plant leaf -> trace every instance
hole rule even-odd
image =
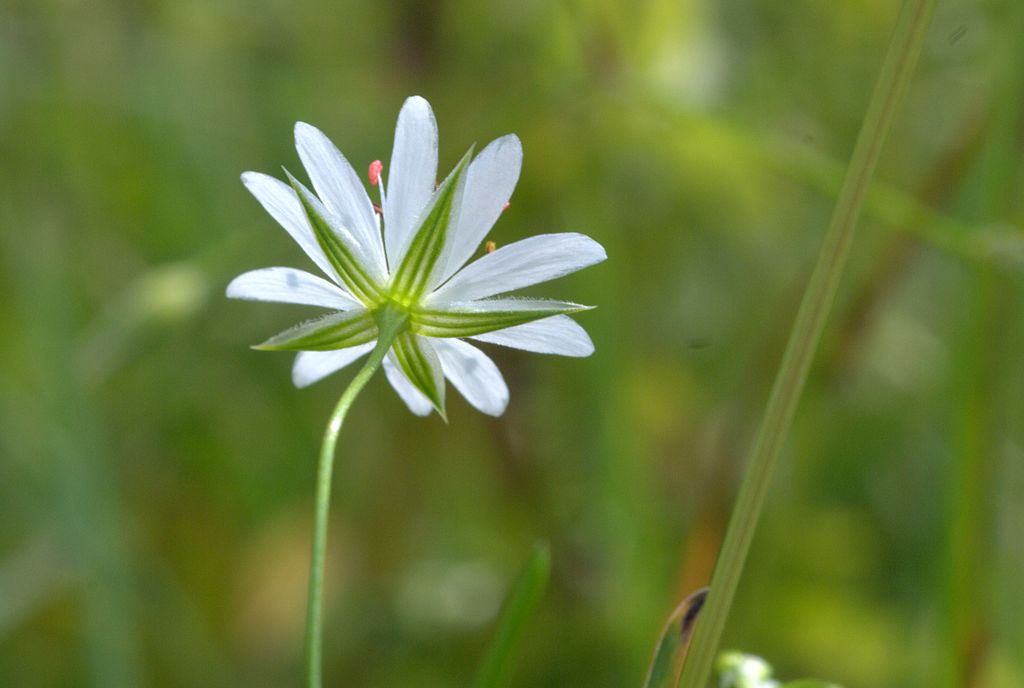
[[[683,663],[697,616],[702,608],[708,591],[707,587],[703,588],[686,597],[676,608],[667,620],[650,665],[644,688],[675,688],[682,670]]]
[[[542,542],[537,544],[518,579],[504,602],[494,635],[482,659],[472,683],[472,688],[502,688],[508,685],[511,676],[513,655],[518,647],[528,621],[535,611],[545,591],[551,570],[551,554],[547,544]]]

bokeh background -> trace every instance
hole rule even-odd
[[[342,435],[331,527],[326,643],[328,684],[358,688],[466,686],[489,637],[498,604],[537,539],[552,543],[552,583],[520,653],[514,686],[639,687],[663,620],[679,599],[706,582],[758,421],[898,9],[893,0],[592,0],[460,0],[357,3],[272,0],[4,0],[0,12],[0,681],[2,687],[299,686],[315,458],[326,417],[352,370],[300,392],[289,384],[291,357],[247,348],[304,316],[303,308],[227,301],[222,290],[235,274],[266,265],[308,266],[305,257],[238,182],[241,171],[300,170],[290,132],[300,118],[324,128],[357,167],[389,157],[395,117],[405,97],[418,92],[432,101],[440,125],[442,167],[453,165],[469,145],[516,131],[526,147],[522,182],[491,237],[500,245],[540,232],[582,230],[606,246],[608,262],[534,291],[600,306],[579,318],[597,343],[592,359],[560,359],[491,348],[513,391],[509,411],[494,421],[451,394],[450,421],[414,418],[380,378],[361,396]],[[781,677],[816,676],[852,686],[1024,686],[1024,240],[1022,208],[1024,93],[1024,5],[1016,0],[941,0],[914,85],[889,144],[727,628],[725,644],[770,658]]]

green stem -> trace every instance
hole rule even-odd
[[[882,148],[904,97],[918,58],[936,0],[907,0],[903,6],[880,74],[875,86],[830,223],[787,344],[782,363],[776,378],[713,574],[706,604],[697,626],[680,681],[681,688],[704,688],[708,683],[713,662],[778,458],[788,432],[847,259],[855,227]]]
[[[326,548],[332,471],[338,434],[349,409],[359,393],[381,365],[385,356],[397,336],[407,325],[407,316],[386,307],[377,313],[379,333],[377,343],[362,367],[345,390],[336,405],[325,430],[319,458],[316,489],[315,522],[309,583],[306,625],[306,654],[309,688],[320,688],[322,681],[322,632],[323,618],[322,605],[324,564]]]

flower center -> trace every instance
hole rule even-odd
[[[372,311],[372,313],[382,337],[386,333],[392,338],[409,328],[410,318],[410,310],[389,299]]]

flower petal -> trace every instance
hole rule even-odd
[[[331,314],[299,324],[252,348],[263,350],[324,351],[346,348],[373,341],[377,336],[377,325],[372,315],[366,310],[361,308]]]
[[[445,406],[444,397],[445,389],[442,368],[436,352],[430,340],[405,331],[397,336],[390,351],[394,362],[400,366],[404,374],[414,386],[428,398],[441,416],[445,419]]]
[[[499,138],[489,144],[472,162],[466,176],[466,186],[461,203],[453,217],[454,225],[449,232],[446,250],[431,287],[441,284],[453,274],[476,252],[477,248],[497,220],[517,183],[522,163],[522,148],[518,137],[510,134]]]
[[[441,363],[444,374],[469,403],[482,412],[494,416],[500,416],[507,406],[509,398],[508,388],[499,370],[492,360],[476,347],[457,339],[438,339],[432,341]]]
[[[233,279],[226,289],[226,295],[230,298],[319,306],[339,310],[348,310],[360,307],[359,303],[348,293],[333,283],[304,271],[285,267],[270,267],[247,272]]]
[[[279,180],[266,174],[254,172],[245,172],[241,177],[246,187],[272,217],[283,227],[302,249],[327,276],[339,284],[343,284],[318,242],[306,218],[301,204],[294,190]]]
[[[457,273],[430,297],[431,302],[460,301],[484,298],[557,278],[605,260],[607,256],[603,247],[595,241],[580,233],[561,233],[534,236],[503,247],[478,259]]]
[[[433,411],[433,406],[428,398],[421,393],[408,379],[397,364],[393,363],[390,356],[384,359],[383,366],[386,377],[396,392],[414,414],[420,416],[427,416]]]
[[[370,352],[373,348],[376,342],[372,341],[364,344],[344,349],[329,351],[300,351],[293,364],[292,377],[295,386],[301,388],[306,387],[334,373]]]
[[[420,96],[413,96],[406,100],[399,115],[390,166],[387,176],[388,183],[384,206],[385,222],[384,232],[388,261],[392,271],[400,264],[405,250],[416,227],[416,222],[432,196],[437,177],[438,159],[438,131],[434,115],[428,102]]]
[[[371,201],[360,179],[348,161],[332,142],[317,128],[299,121],[295,126],[295,138],[297,151],[315,190],[324,204],[351,233],[365,253],[373,262],[376,276],[381,277],[385,274],[384,253],[379,227]]]
[[[424,308],[414,311],[411,318],[414,329],[421,335],[432,337],[465,337],[478,335],[515,326],[556,315],[591,309],[589,307],[562,301],[517,298],[504,298],[473,301],[450,304],[434,309]]]
[[[593,353],[595,347],[585,330],[569,317],[564,315],[558,315],[524,324],[473,336],[472,339],[480,341],[538,353],[577,357],[586,357]]]

